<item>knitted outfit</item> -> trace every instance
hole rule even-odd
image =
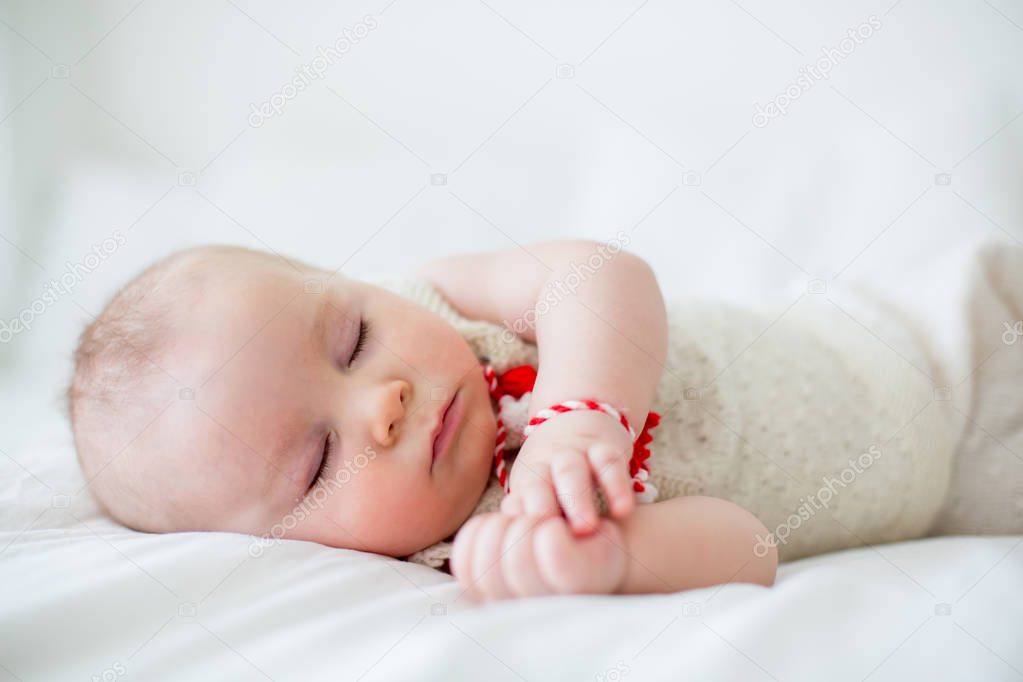
[[[715,302],[668,301],[668,357],[651,408],[662,416],[650,446],[650,479],[660,500],[686,495],[707,495],[730,500],[755,514],[774,536],[782,560],[854,546],[909,539],[927,534],[941,514],[946,527],[966,526],[962,498],[946,506],[957,443],[963,438],[965,423],[941,390],[963,377],[947,375],[954,364],[939,362],[933,346],[889,307],[865,295],[846,294],[839,307],[823,296],[805,295],[788,308],[760,310]],[[537,365],[537,348],[497,324],[463,318],[430,284],[413,278],[382,283],[386,287],[436,312],[459,332],[479,359],[488,361],[498,373],[521,364]],[[440,568],[450,555],[450,537],[409,557],[411,561]],[[493,474],[473,514],[498,511],[504,491]],[[989,476],[981,482],[988,497],[997,483]],[[987,532],[1012,531],[1017,519]],[[1014,474],[1013,487],[1023,480],[1022,469]]]

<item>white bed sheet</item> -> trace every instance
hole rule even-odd
[[[313,680],[465,679],[469,680],[626,679],[789,680],[1020,679],[1023,664],[1023,537],[938,538],[848,551],[783,565],[774,589],[737,585],[656,596],[550,598],[475,607],[449,577],[421,566],[302,542],[285,542],[255,551],[249,537],[227,534],[147,535],[126,530],[103,518],[88,495],[73,495],[83,482],[72,461],[68,430],[52,393],[25,382],[19,399],[5,398],[2,408],[20,426],[16,452],[0,460],[0,680],[142,679]]]

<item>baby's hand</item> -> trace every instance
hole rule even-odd
[[[599,517],[594,496],[593,479],[597,480],[604,493],[612,515],[617,518],[625,517],[634,508],[635,500],[628,468],[633,446],[630,435],[615,418],[597,411],[573,411],[561,414],[537,426],[523,445],[511,469],[510,480],[511,493],[502,501],[501,510],[507,514],[544,517],[557,515],[563,509],[573,531],[581,535],[592,533],[597,527]]]
[[[626,565],[622,534],[616,523],[607,519],[601,519],[595,534],[581,538],[575,537],[562,517],[541,518],[490,513],[471,518],[460,530],[455,539],[450,562],[452,572],[470,594],[481,599],[499,599],[557,594],[607,594],[615,591],[624,579]]]

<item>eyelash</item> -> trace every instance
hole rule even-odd
[[[332,446],[335,440],[333,431],[329,431],[325,437],[321,460],[319,467],[309,487],[310,491],[323,479],[329,464],[329,460],[333,450]]]
[[[370,332],[370,326],[369,322],[365,320],[361,320],[360,323],[359,333],[356,345],[348,363],[349,366],[355,361],[363,349]]]

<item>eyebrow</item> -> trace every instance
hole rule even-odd
[[[323,338],[325,332],[328,309],[330,305],[324,296],[315,314],[311,328],[309,340],[314,344],[319,340]]]

